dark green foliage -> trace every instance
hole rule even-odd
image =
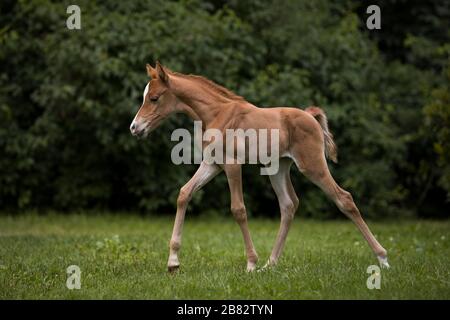
[[[405,16],[414,16],[420,11],[420,19],[394,22],[392,8],[400,5],[398,1],[381,2],[383,32],[365,30],[366,14],[359,1],[231,1],[226,3],[221,1],[78,1],[82,14],[82,30],[69,30],[65,27],[67,2],[42,1],[3,2],[0,7],[0,209],[45,208],[72,209],[77,208],[140,209],[147,212],[173,212],[178,191],[195,170],[195,166],[175,166],[170,160],[170,131],[180,126],[191,128],[191,121],[185,116],[174,117],[146,140],[137,140],[130,135],[128,127],[139,105],[146,81],[145,64],[159,59],[173,70],[203,75],[233,90],[258,106],[297,106],[320,105],[325,109],[339,148],[339,164],[330,166],[334,176],[342,186],[352,192],[364,215],[374,217],[409,214],[426,216],[441,215],[449,209],[446,197],[450,191],[448,133],[449,128],[448,69],[449,50],[448,5],[403,5]],[[278,207],[267,177],[259,176],[257,168],[244,167],[244,179],[247,207],[252,214],[277,215]],[[321,218],[340,215],[321,192],[298,173],[294,173],[294,183],[301,200],[301,214]],[[225,176],[219,176],[195,196],[192,203],[197,212],[217,210],[228,214],[229,198]],[[397,31],[384,37],[392,27]]]

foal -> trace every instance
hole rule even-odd
[[[147,64],[147,73],[150,78],[143,95],[143,102],[130,127],[131,133],[137,136],[146,136],[153,130],[160,125],[163,120],[173,113],[185,113],[193,119],[202,121],[204,129],[214,128],[224,133],[226,129],[279,129],[279,171],[268,177],[277,196],[281,213],[281,221],[274,247],[265,268],[276,264],[281,254],[291,222],[298,207],[299,202],[290,179],[290,168],[293,162],[305,176],[322,189],[331,200],[335,202],[340,211],[354,222],[377,257],[382,267],[389,267],[387,260],[387,252],[375,238],[364,221],[350,194],[339,186],[330,174],[326,161],[325,156],[336,162],[337,150],[327,124],[327,119],[322,109],[315,107],[308,108],[304,111],[296,108],[258,108],[230,91],[202,77],[177,73],[169,70],[157,62],[155,68]],[[178,253],[180,249],[183,223],[187,206],[193,194],[223,170],[227,177],[231,198],[231,211],[243,234],[247,258],[247,271],[255,270],[258,257],[248,228],[246,210],[243,199],[241,165],[236,161],[231,164],[209,163],[203,160],[194,176],[180,190],[177,202],[177,211],[172,236],[170,242],[170,252],[168,262],[168,271],[178,270],[179,264]]]

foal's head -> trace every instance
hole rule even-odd
[[[143,95],[143,102],[130,126],[131,133],[136,136],[145,136],[161,124],[164,119],[174,112],[178,111],[180,102],[168,89],[168,74],[162,65],[158,61],[155,68],[148,64],[146,66],[148,75],[150,79],[145,88]]]

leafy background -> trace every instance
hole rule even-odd
[[[203,75],[233,90],[258,106],[322,106],[326,111],[339,148],[339,165],[329,164],[337,181],[352,193],[364,215],[373,218],[396,217],[449,217],[450,210],[450,63],[450,7],[447,1],[371,1],[381,7],[382,30],[368,30],[365,25],[367,4],[358,0],[330,1],[326,0],[178,1],[147,0],[131,1],[77,1],[82,13],[82,30],[67,30],[66,25],[68,1],[5,1],[0,3],[0,211],[16,213],[29,209],[66,212],[88,209],[173,214],[179,189],[195,171],[196,165],[173,165],[170,159],[170,132],[180,126],[191,128],[193,123],[186,116],[173,117],[146,140],[137,140],[129,134],[128,127],[141,102],[142,92],[146,83],[145,63],[159,59],[173,70]],[[278,206],[267,177],[258,175],[259,169],[247,165],[244,169],[244,185],[247,208],[251,215],[278,216]],[[339,217],[339,213],[320,191],[297,172],[293,173],[293,180],[301,201],[300,215],[321,219]],[[190,207],[197,214],[229,214],[229,196],[225,178],[222,174],[195,195]]]

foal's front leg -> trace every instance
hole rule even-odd
[[[224,168],[228,181],[230,190],[231,200],[231,210],[234,217],[241,229],[243,235],[247,257],[247,271],[250,272],[255,270],[258,257],[252,241],[248,226],[246,210],[243,199],[241,164],[234,164],[232,165],[225,165]]]
[[[179,265],[178,252],[181,246],[182,230],[187,206],[193,194],[207,183],[222,170],[220,167],[214,164],[209,164],[202,162],[193,177],[180,190],[177,202],[177,211],[172,235],[169,246],[170,248],[170,252],[168,262],[168,269],[170,273],[178,269]]]

